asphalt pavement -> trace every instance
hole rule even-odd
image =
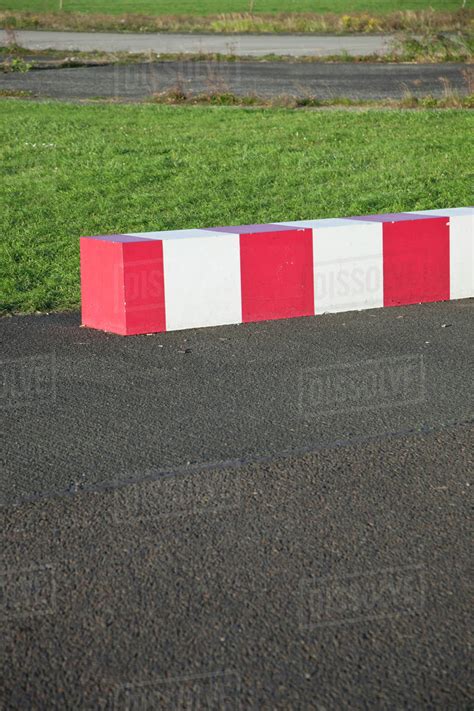
[[[150,51],[161,53],[214,53],[253,56],[263,56],[269,54],[300,56],[308,55],[327,56],[345,52],[354,56],[361,56],[387,52],[393,45],[394,35],[341,35],[291,34],[287,35],[279,34],[208,34],[138,33],[31,31],[16,31],[15,36],[15,44],[30,49],[46,49],[118,52],[133,52],[138,53]],[[0,30],[0,45],[6,45],[11,37],[4,31]]]
[[[416,96],[443,96],[447,88],[465,95],[470,90],[466,78],[467,65],[453,63],[441,64],[314,63],[292,62],[194,62],[178,61],[54,69],[33,70],[26,73],[0,73],[0,89],[31,92],[36,96],[60,99],[115,98],[140,100],[159,92],[179,88],[188,94],[232,92],[237,95],[256,95],[267,98],[287,95],[301,97],[314,96],[321,99],[331,99],[341,97],[364,100],[394,98],[401,98],[408,92]]]
[[[78,313],[5,318],[0,320],[3,384],[1,392],[2,580],[3,651],[7,662],[3,680],[4,708],[210,708],[214,709],[307,708],[471,708],[473,699],[469,684],[469,477],[472,472],[472,371],[473,301],[461,301],[125,338],[81,328]]]

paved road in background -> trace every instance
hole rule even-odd
[[[63,99],[86,99],[92,97],[142,99],[156,93],[179,87],[187,93],[204,93],[229,91],[238,95],[257,95],[265,97],[288,95],[301,97],[314,96],[323,99],[346,97],[354,99],[372,99],[401,98],[407,92],[420,96],[426,95],[443,96],[447,81],[452,90],[462,93],[469,92],[465,76],[466,65],[452,63],[436,65],[372,64],[271,63],[249,62],[230,63],[196,62],[158,62],[145,64],[34,70],[24,74],[14,73],[0,75],[0,89],[32,91],[35,96]]]
[[[1,424],[3,650],[10,665],[4,680],[6,708],[284,708],[469,708],[468,623],[469,607],[469,452],[472,447],[472,301],[454,302],[126,338],[80,329],[77,313],[0,319],[3,378]]]
[[[263,56],[270,53],[297,56],[311,55],[326,56],[346,52],[351,55],[360,56],[386,52],[392,46],[394,37],[390,35],[351,35],[341,36],[319,35],[282,35],[270,34],[266,35],[182,34],[160,33],[108,33],[36,31],[19,31],[15,33],[16,44],[29,49],[47,49],[51,48],[61,50],[144,52],[151,50],[161,53],[214,53],[256,56]],[[8,38],[5,31],[0,31],[0,44],[7,45]]]

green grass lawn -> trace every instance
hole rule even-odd
[[[0,311],[33,311],[79,306],[79,235],[251,223],[467,205],[471,203],[472,167],[467,137],[474,134],[474,116],[466,111],[295,111],[291,110],[177,107],[145,105],[75,105],[3,100],[0,105],[1,194],[0,285]]]
[[[203,15],[235,12],[239,13],[248,11],[269,13],[282,12],[332,12],[336,13],[365,12],[381,13],[402,10],[421,10],[431,8],[436,10],[453,11],[463,7],[463,0],[252,0],[63,0],[63,6],[65,10],[80,12],[116,14],[117,13],[140,13],[153,15],[168,14],[184,14]],[[0,10],[43,12],[51,12],[59,9],[59,0],[0,0]],[[467,0],[466,7],[472,7],[472,0]]]

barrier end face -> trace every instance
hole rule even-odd
[[[81,282],[82,324],[87,327],[108,332],[124,335],[126,329],[123,271],[123,245],[119,242],[110,243],[106,241],[86,238],[81,238]]]

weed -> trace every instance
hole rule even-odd
[[[355,99],[344,97],[335,97],[328,99],[323,99],[313,95],[301,96],[282,95],[270,98],[265,98],[255,94],[247,95],[238,95],[228,91],[211,90],[206,93],[197,93],[187,92],[179,85],[163,92],[153,94],[148,101],[152,103],[172,105],[181,105],[185,104],[193,106],[205,105],[274,108],[326,108],[335,107],[358,108],[387,108],[391,109],[404,108],[435,108],[439,109],[452,108],[473,108],[474,94],[462,95],[452,89],[445,79],[443,96],[439,98],[428,95],[421,97],[415,95],[407,89],[401,99],[383,99],[379,100]]]
[[[2,63],[2,67],[4,72],[13,72],[26,73],[32,69],[33,64],[29,63],[25,61],[20,57],[15,57]]]
[[[28,90],[5,89],[1,88],[0,91],[0,97],[5,98],[25,98],[33,96],[32,92]]]

